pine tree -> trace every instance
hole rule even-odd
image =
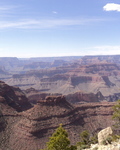
[[[62,127],[62,124],[60,124],[60,125],[52,135],[50,138],[49,142],[47,142],[47,148],[44,150],[76,150],[77,149],[76,146],[70,146],[70,140],[68,138],[68,134],[66,130]]]

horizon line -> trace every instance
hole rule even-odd
[[[68,55],[64,56],[66,55],[60,56],[43,56],[37,57],[39,56],[34,57],[36,56],[32,57],[24,57],[10,56],[0,56],[0,58],[12,58],[25,59],[38,58],[54,58],[52,57],[56,58],[54,57],[58,58],[63,57],[79,57],[92,56],[120,56],[120,54],[99,54],[101,55],[97,54],[99,55]]]

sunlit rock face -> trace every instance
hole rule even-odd
[[[120,85],[120,68],[118,64],[111,63],[103,61],[98,61],[94,64],[90,63],[91,64],[85,63],[87,64],[83,65],[84,58],[81,63],[80,59],[79,61],[78,59],[76,63],[69,63],[69,64],[57,67],[41,69],[37,69],[29,70],[29,69],[24,73],[20,74],[14,74],[10,77],[3,80],[5,81],[8,85],[20,87],[22,90],[26,90],[32,87],[40,92],[54,94],[58,93],[59,94],[65,95],[72,94],[79,92],[86,93],[91,93],[96,94],[99,92],[104,96],[104,100],[107,97],[111,96],[116,97],[109,101],[113,101],[117,100],[117,99],[116,94],[120,97],[119,93]],[[111,98],[107,98],[107,102],[108,101]]]
[[[103,141],[105,141],[106,140],[108,136],[112,135],[113,132],[111,127],[108,127],[102,130],[98,133],[98,141],[99,145],[103,145]]]

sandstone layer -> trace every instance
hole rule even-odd
[[[13,78],[5,79],[3,80],[8,84],[13,86],[17,86],[24,90],[31,88],[31,87],[41,92],[54,94],[57,93],[64,95],[66,95],[76,93],[82,91],[80,92],[87,93],[92,93],[97,94],[99,91],[105,97],[113,95],[117,93],[120,93],[119,91],[120,87],[120,68],[118,65],[111,63],[107,63],[103,62],[105,63],[99,63],[87,65],[76,64],[72,64],[68,66],[56,67],[55,68],[35,70],[29,71],[24,74],[16,74],[11,77]]]

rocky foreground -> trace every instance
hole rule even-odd
[[[64,128],[68,131],[69,136],[72,145],[79,141],[79,137],[80,133],[84,130],[88,130],[92,134],[99,132],[100,130],[112,125],[113,123],[111,117],[113,113],[112,107],[115,103],[111,102],[91,103],[82,104],[74,106],[67,102],[64,96],[49,96],[45,98],[47,99],[39,100],[36,105],[31,105],[26,97],[22,91],[18,88],[13,87],[9,86],[3,82],[0,82],[0,144],[0,150],[37,150],[41,148],[44,148],[45,144],[49,139],[49,138],[57,127],[62,123]]]
[[[96,144],[91,144],[90,148],[88,149],[84,149],[87,150],[120,150],[120,138],[117,139],[112,141],[112,140],[108,142],[106,139],[113,134],[113,131],[111,127],[108,127],[102,130],[98,133],[98,143]],[[102,142],[105,141],[107,142]],[[79,148],[77,149],[79,150]]]
[[[91,145],[92,146],[88,149],[83,149],[86,150],[120,150],[120,140],[119,140],[115,142],[114,142],[111,144],[105,145],[101,145],[97,144]],[[79,150],[79,149],[78,148],[78,150]]]

